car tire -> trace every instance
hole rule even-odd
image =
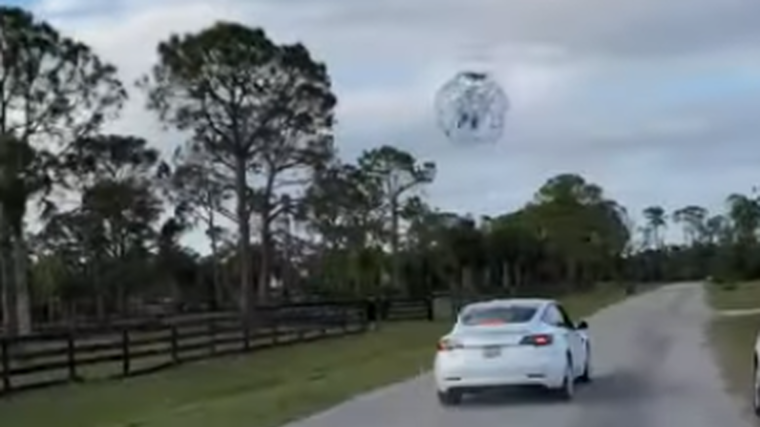
[[[756,416],[760,418],[760,368],[758,364],[757,356],[755,357],[753,375],[754,373],[753,386],[753,411]]]
[[[582,374],[579,378],[579,382],[584,383],[588,383],[592,382],[592,378],[591,355],[591,351],[590,346],[587,345],[586,352],[587,350],[584,370]]]
[[[563,401],[569,401],[573,399],[575,392],[574,388],[575,380],[573,373],[572,364],[572,360],[570,355],[568,355],[567,358],[563,382],[561,387],[556,390],[557,397]]]
[[[438,391],[437,396],[440,404],[444,406],[454,406],[460,404],[462,399],[462,392],[455,390],[450,390],[446,391]]]

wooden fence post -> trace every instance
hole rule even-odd
[[[124,377],[129,376],[130,372],[130,340],[129,333],[128,329],[122,329],[122,373]]]
[[[250,324],[247,317],[244,315],[241,320],[242,320],[243,334],[243,351],[246,352],[250,351]]]
[[[363,329],[371,328],[371,330],[375,330],[379,328],[380,322],[380,312],[379,303],[377,299],[373,299],[370,303],[370,311],[365,311],[360,319]]]
[[[280,333],[279,322],[279,313],[276,311],[274,316],[272,316],[272,324],[271,328],[272,332],[272,341],[274,346],[277,346],[279,344],[280,340],[279,331]]]
[[[426,312],[427,318],[427,320],[431,322],[435,320],[434,305],[434,298],[430,297],[429,297],[425,299],[427,314]]]
[[[216,324],[213,317],[209,319],[208,329],[209,335],[209,350],[212,357],[216,352]]]
[[[77,367],[76,360],[76,338],[74,330],[70,330],[66,336],[67,344],[67,360],[68,368],[69,380],[73,382],[78,381]]]
[[[373,330],[378,321],[377,303],[375,298],[366,300],[363,312],[360,320],[361,322],[362,329],[366,329],[368,325]]]
[[[177,364],[180,362],[179,357],[179,337],[177,325],[173,322],[170,326],[171,353],[172,363]]]
[[[8,394],[11,390],[10,359],[10,340],[6,337],[0,337],[0,363],[2,366],[2,376],[3,392]]]
[[[348,303],[344,303],[342,307],[341,319],[340,329],[341,327],[340,335],[346,334],[348,332],[350,324],[350,318],[352,310],[351,311],[352,306]]]

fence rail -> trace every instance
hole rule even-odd
[[[427,299],[397,299],[373,304],[366,301],[296,304],[259,308],[255,319],[243,319],[235,313],[209,313],[194,317],[130,320],[103,325],[51,326],[30,335],[15,337],[0,337],[0,395],[57,384],[107,378],[121,378],[143,374],[202,359],[366,332],[371,321],[433,320],[432,303]]]

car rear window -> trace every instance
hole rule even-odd
[[[488,307],[475,307],[470,309],[463,314],[461,318],[461,323],[467,326],[471,326],[495,324],[504,324],[525,323],[531,320],[537,311],[537,307],[528,305],[514,305],[510,306]]]

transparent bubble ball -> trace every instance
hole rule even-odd
[[[509,108],[509,102],[506,94],[499,84],[486,73],[468,71],[459,73],[441,87],[435,96],[435,110],[437,123],[448,139],[454,142],[466,144],[481,143],[490,143],[498,141],[503,135],[506,115]]]

